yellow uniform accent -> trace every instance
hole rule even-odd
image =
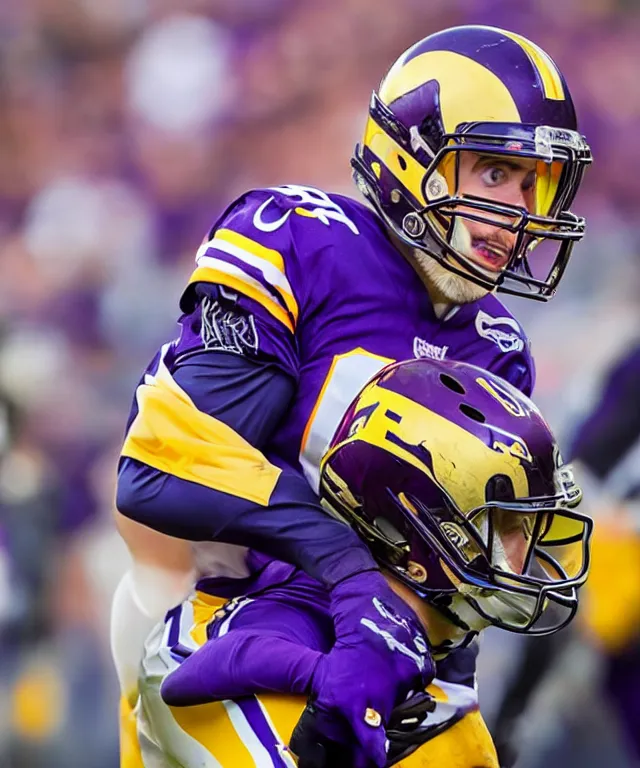
[[[565,95],[561,77],[557,68],[552,60],[545,51],[526,38],[513,32],[502,30],[503,34],[517,43],[522,47],[540,75],[542,81],[545,98],[552,100],[564,100]]]
[[[120,768],[144,768],[140,747],[137,735],[137,725],[136,716],[134,710],[125,697],[121,697],[120,704],[120,715],[119,719],[120,727]]]
[[[258,242],[232,230],[223,228],[216,231],[210,244],[215,247],[215,240],[222,240],[245,250],[256,257],[264,259],[277,268],[282,274],[286,274],[284,264],[284,260],[280,252],[266,247]]]
[[[262,306],[272,315],[288,328],[293,334],[294,326],[286,310],[274,299],[267,294],[266,289],[260,290],[243,279],[209,267],[197,267],[190,277],[188,286],[199,282],[206,282],[224,285],[252,299]]]
[[[225,251],[225,245],[238,258],[245,261],[264,272],[264,267],[273,267],[279,275],[274,279],[265,274],[265,279],[281,297],[288,311],[297,322],[299,311],[297,303],[292,293],[286,274],[283,257],[280,252],[266,247],[256,241],[234,231],[225,228],[215,231],[214,237],[199,249],[197,259],[198,263],[202,256],[214,259],[216,258],[210,255],[209,248]],[[305,210],[305,214],[313,216]],[[202,268],[208,264],[200,264]],[[248,280],[254,279],[247,275]],[[225,271],[221,266],[219,271]],[[209,266],[215,269],[214,264]]]
[[[358,347],[348,352],[334,356],[329,370],[305,427],[301,443],[300,453],[304,452],[306,446],[319,408],[331,383],[336,367],[342,359],[360,355],[371,358],[380,362],[380,368],[397,361],[392,359],[369,352],[361,347]]]
[[[266,506],[281,474],[280,469],[271,464],[263,455],[226,424],[198,410],[185,391],[174,381],[162,360],[156,375],[146,377],[145,382],[138,387],[136,394],[139,411],[130,428],[123,446],[122,455],[135,459],[168,474]]]
[[[194,616],[194,624],[190,631],[190,635],[194,642],[199,646],[203,645],[207,640],[207,627],[212,619],[212,610],[218,610],[225,603],[224,599],[212,596],[202,592],[196,592],[196,597],[191,600]]]
[[[396,764],[398,768],[429,768],[433,766],[446,766],[450,768],[498,768],[497,756],[488,730],[480,713],[476,711],[467,715],[458,722],[423,745],[410,756]],[[180,727],[208,750],[220,764],[221,768],[256,768],[256,762],[239,738],[228,717],[222,702],[192,707],[170,709]],[[294,728],[307,701],[300,697],[264,694],[258,697],[274,727],[274,741],[288,746]],[[442,700],[442,695],[434,685],[427,689]],[[195,768],[195,766],[184,765],[180,768]]]
[[[591,569],[581,600],[580,619],[589,636],[602,648],[611,653],[619,653],[640,637],[640,535],[620,519],[597,522],[594,528]],[[616,589],[610,589],[613,583]]]
[[[241,768],[245,766],[249,768],[256,768],[256,762],[229,718],[226,708],[222,701],[193,707],[173,707],[169,708],[177,724],[211,754],[223,768]],[[192,768],[185,764],[182,768]]]
[[[372,384],[363,391],[357,405],[362,408],[379,403],[372,415],[353,435],[337,445],[324,457],[323,464],[327,462],[334,451],[351,442],[359,440],[383,447],[389,452],[418,468],[438,484],[446,488],[453,500],[461,510],[470,510],[484,504],[486,483],[495,474],[506,474],[512,481],[516,498],[528,496],[528,484],[525,471],[519,458],[511,454],[491,449],[481,440],[454,423],[401,395],[376,384]],[[389,432],[411,446],[423,444],[430,454],[433,464],[433,476],[425,463],[421,462],[414,454],[386,438]],[[403,417],[398,424],[384,415],[389,410]],[[449,460],[451,446],[455,446],[455,463]]]
[[[445,132],[452,133],[461,122],[520,122],[520,116],[514,100],[505,84],[491,71],[464,55],[448,51],[433,51],[421,54],[404,64],[400,61],[396,62],[381,85],[379,95],[384,104],[391,105],[395,100],[434,78],[440,83],[440,106]]]

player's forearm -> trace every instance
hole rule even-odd
[[[281,474],[266,506],[164,473],[126,456],[121,462],[118,479],[117,504],[119,511],[127,517],[171,536],[194,541],[217,541],[250,547],[293,564],[329,586],[353,574],[377,567],[368,550],[349,527],[329,516],[319,504],[315,495],[304,478],[288,470]],[[253,481],[248,474],[244,479],[248,487]]]
[[[285,415],[296,388],[291,377],[272,364],[261,364],[238,355],[201,351],[180,362],[170,380],[160,372],[139,386],[137,394],[138,412],[127,433],[118,475],[117,506],[122,515],[168,535],[194,541],[216,541],[246,546],[291,563],[330,586],[349,575],[377,567],[369,552],[350,528],[326,514],[302,474],[275,467],[262,452],[279,420]]]

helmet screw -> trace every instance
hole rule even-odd
[[[428,187],[428,194],[430,199],[433,198],[440,197],[444,191],[442,182],[438,179],[434,179],[429,180]]]
[[[423,566],[418,563],[414,561],[410,561],[408,565],[408,573],[411,578],[415,581],[419,583],[424,583],[427,578],[427,574],[426,570]]]
[[[397,189],[393,189],[390,194],[391,201],[395,204],[396,204],[400,201],[401,197],[400,193]]]
[[[426,226],[423,220],[415,213],[409,213],[404,217],[403,226],[404,231],[410,236],[414,238],[418,238],[424,234]]]

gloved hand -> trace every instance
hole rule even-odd
[[[174,706],[187,706],[267,691],[310,695],[310,703],[296,727],[290,747],[299,758],[299,768],[341,768],[340,762],[355,768],[383,767],[387,761],[385,726],[395,705],[405,701],[409,693],[421,691],[434,678],[435,668],[423,632],[413,612],[391,589],[379,571],[371,571],[350,577],[334,587],[330,596],[336,637],[335,645],[327,655],[291,640],[282,624],[263,616],[254,624],[250,621],[220,637],[213,637],[164,679],[161,692],[165,702]]]
[[[423,632],[414,613],[393,591],[379,571],[369,571],[354,575],[337,584],[331,591],[331,610],[334,621],[336,641],[332,650],[318,661],[312,676],[310,704],[300,721],[306,728],[297,728],[291,742],[292,751],[300,756],[300,768],[305,768],[304,750],[310,751],[309,742],[313,740],[326,750],[333,744],[354,744],[353,768],[384,767],[387,761],[387,739],[385,729],[394,706],[402,702],[413,692],[422,691],[435,675],[435,667]],[[307,765],[312,768],[319,764],[317,759]],[[313,738],[302,737],[304,732],[313,734]]]

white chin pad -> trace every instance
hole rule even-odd
[[[516,626],[523,626],[529,622],[537,605],[537,599],[530,595],[519,595],[502,592],[492,596],[477,598],[478,602],[487,613],[487,614],[508,622]]]
[[[471,253],[472,241],[471,235],[464,221],[459,215],[454,218],[453,229],[451,239],[451,246],[457,251],[465,256],[469,256]]]

